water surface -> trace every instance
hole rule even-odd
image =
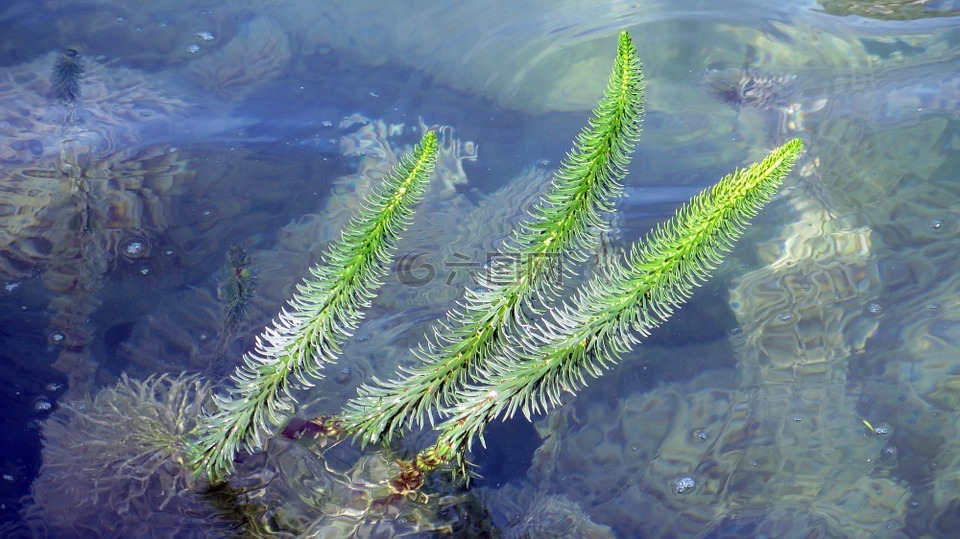
[[[136,523],[96,528],[99,515],[128,513],[99,499],[79,501],[75,522],[52,516],[54,498],[69,504],[91,468],[43,461],[55,455],[69,462],[71,431],[61,407],[117,384],[122,372],[139,381],[158,373],[199,373],[216,386],[240,359],[386,168],[430,126],[444,135],[442,169],[398,251],[434,271],[427,283],[393,271],[341,361],[313,391],[303,393],[297,416],[334,412],[369,377],[389,378],[437,318],[459,298],[470,277],[540,193],[603,90],[619,31],[628,30],[636,41],[647,81],[645,126],[602,257],[617,254],[699,190],[797,135],[808,149],[778,197],[683,310],[601,379],[531,426],[521,417],[496,426],[474,458],[483,477],[471,490],[435,484],[455,505],[422,509],[429,524],[452,524],[463,533],[550,533],[554,524],[598,537],[773,536],[956,536],[960,480],[957,417],[960,346],[958,130],[960,106],[960,28],[953,3],[849,5],[779,2],[405,2],[204,2],[172,0],[134,7],[124,1],[13,2],[0,11],[0,289],[4,411],[0,492],[5,536],[70,537],[93,525],[103,537],[171,533],[165,483],[146,493]],[[341,484],[324,476],[316,453],[282,439],[265,454],[247,458],[229,496],[185,501],[194,536],[219,536],[238,527],[291,536],[344,524],[331,516]],[[240,327],[224,332],[216,282],[232,244],[245,248],[261,283]],[[85,67],[78,104],[58,103],[50,75],[67,48],[79,51]],[[358,535],[386,534],[398,523],[386,518]],[[329,467],[374,457],[330,454]]]

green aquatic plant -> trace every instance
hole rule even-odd
[[[261,447],[263,436],[287,414],[292,411],[294,399],[290,396],[292,377],[307,387],[320,377],[323,364],[333,362],[341,352],[341,346],[356,327],[386,272],[397,237],[411,220],[414,204],[421,199],[435,165],[438,142],[435,133],[427,132],[411,153],[403,158],[363,204],[360,213],[346,226],[341,238],[329,247],[322,263],[311,269],[312,277],[300,284],[289,304],[259,336],[253,352],[247,354],[231,378],[234,386],[227,395],[215,395],[217,411],[203,418],[194,441],[189,465],[213,481],[221,479],[232,470],[234,456],[242,445],[251,450]]]
[[[527,418],[558,404],[561,393],[579,390],[587,375],[598,376],[680,307],[713,270],[753,216],[771,199],[803,149],[800,139],[791,140],[761,162],[727,176],[685,204],[676,215],[633,246],[624,259],[613,262],[561,306],[551,306],[560,290],[550,279],[559,271],[572,272],[596,243],[596,234],[606,229],[604,214],[611,211],[641,126],[643,83],[638,56],[628,33],[620,33],[617,59],[603,98],[540,203],[504,247],[502,260],[477,277],[481,290],[467,292],[466,301],[435,327],[433,339],[414,352],[421,362],[392,381],[363,386],[341,415],[314,422],[321,433],[353,435],[361,444],[389,442],[405,429],[429,420],[439,434],[437,442],[406,464],[392,486],[399,495],[419,487],[426,472],[448,462],[465,474],[465,454],[490,421],[521,411]],[[286,379],[293,373],[305,384],[338,355],[340,345],[359,319],[387,259],[386,246],[397,230],[412,210],[405,204],[400,221],[387,221],[386,208],[404,198],[405,185],[422,185],[432,167],[431,156],[437,142],[428,134],[410,157],[401,162],[385,190],[346,228],[343,240],[313,272],[317,280],[300,287],[290,306],[258,340],[257,347],[233,377],[238,389],[218,400],[219,412],[204,419],[190,464],[215,481],[230,471],[233,455],[243,443],[250,449],[259,446],[264,430],[292,408]]]
[[[727,176],[683,205],[671,219],[654,229],[643,242],[634,243],[627,256],[584,285],[569,303],[551,310],[552,320],[540,322],[532,331],[512,334],[512,343],[484,368],[478,369],[471,384],[462,387],[458,405],[443,411],[447,419],[436,427],[441,433],[435,445],[421,453],[415,465],[423,471],[452,460],[463,470],[464,455],[489,422],[501,416],[510,417],[519,410],[528,418],[559,403],[562,392],[573,393],[585,384],[585,375],[598,376],[665,320],[692,295],[694,288],[704,282],[745,228],[749,220],[771,199],[803,149],[801,139],[793,139],[771,153],[765,160]]]
[[[504,244],[484,274],[475,276],[482,289],[466,289],[464,301],[433,327],[433,338],[414,352],[420,362],[395,380],[361,386],[359,397],[348,403],[341,418],[342,428],[368,442],[389,442],[394,435],[415,423],[423,425],[425,417],[431,417],[437,404],[452,404],[460,401],[462,388],[474,372],[484,368],[489,359],[497,355],[507,335],[529,321],[529,314],[539,314],[534,303],[547,304],[557,296],[561,275],[572,270],[567,260],[582,262],[596,248],[599,236],[609,228],[604,216],[613,211],[613,204],[622,190],[622,179],[640,133],[643,113],[643,77],[636,49],[626,32],[619,37],[618,51],[605,93],[544,195],[532,211],[529,219],[521,223],[512,239]]]

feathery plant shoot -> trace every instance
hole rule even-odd
[[[433,328],[433,338],[414,352],[421,362],[395,380],[361,386],[358,397],[347,404],[341,420],[341,428],[359,437],[362,443],[392,440],[392,436],[415,423],[422,425],[426,416],[432,421],[435,407],[457,403],[472,374],[497,355],[508,333],[529,321],[529,314],[538,314],[532,300],[545,304],[556,298],[559,281],[556,277],[572,270],[564,261],[568,258],[581,262],[596,248],[600,234],[608,229],[605,214],[614,211],[614,202],[622,190],[622,180],[640,134],[643,111],[643,77],[636,49],[629,35],[624,31],[619,37],[617,56],[605,92],[587,125],[576,138],[572,149],[553,178],[549,189],[533,209],[530,218],[520,224],[511,241],[506,242],[484,276],[477,276],[481,290],[466,289],[464,303],[452,310]]]
[[[501,349],[499,355],[477,372],[475,382],[463,388],[463,399],[447,412],[449,418],[436,427],[441,436],[434,446],[420,453],[415,465],[421,472],[453,460],[461,472],[465,471],[464,454],[490,421],[502,415],[511,416],[519,409],[527,417],[560,403],[560,393],[576,391],[585,384],[585,373],[598,377],[690,297],[694,288],[704,282],[761,207],[772,198],[802,151],[801,139],[792,139],[761,162],[727,176],[686,203],[670,220],[654,229],[643,242],[634,244],[625,259],[583,286],[570,302],[552,311],[553,322],[541,322],[533,332],[511,337],[516,341]]]
[[[257,339],[254,351],[246,356],[231,378],[235,385],[228,395],[214,397],[218,411],[201,419],[197,438],[192,444],[189,465],[213,481],[221,480],[232,470],[234,455],[242,445],[251,450],[261,446],[261,437],[285,415],[292,411],[294,400],[290,393],[291,375],[304,386],[312,386],[311,380],[320,378],[323,364],[334,362],[341,351],[341,346],[356,327],[387,270],[398,235],[410,222],[414,204],[420,200],[435,166],[438,142],[435,133],[428,131],[410,155],[404,156],[374,193],[365,200],[359,213],[346,227],[340,240],[333,242],[325,254],[323,262],[311,269],[312,276],[299,285],[289,304]]]

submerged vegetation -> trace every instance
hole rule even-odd
[[[355,436],[361,444],[389,442],[414,425],[434,424],[440,439],[407,464],[393,484],[399,494],[420,487],[425,473],[447,462],[466,473],[465,454],[490,421],[520,411],[527,417],[559,404],[560,394],[580,389],[587,375],[598,376],[677,309],[714,269],[753,216],[771,199],[803,149],[799,138],[787,142],[761,162],[729,175],[685,204],[674,216],[632,247],[626,257],[615,262],[582,287],[568,302],[553,307],[560,290],[550,277],[574,272],[607,226],[605,215],[611,212],[639,134],[643,108],[643,80],[637,53],[628,33],[620,33],[617,55],[605,94],[543,198],[502,249],[505,256],[477,278],[480,290],[468,290],[465,302],[435,326],[433,338],[414,352],[421,362],[389,382],[373,381],[339,415],[316,421],[322,432]],[[309,386],[327,363],[333,362],[370,303],[391,256],[390,249],[409,220],[435,164],[436,136],[428,131],[412,153],[402,160],[326,254],[325,262],[311,270],[312,278],[299,286],[291,302],[257,340],[255,349],[231,377],[235,387],[226,395],[216,397],[216,411],[201,420],[187,465],[216,482],[230,473],[237,450],[261,448],[265,436],[292,411],[291,382]]]
[[[54,90],[56,100],[65,104],[73,104],[79,101],[81,97],[80,83],[84,72],[83,60],[78,50],[72,49],[66,49],[57,59],[54,66],[52,77],[52,86]]]
[[[63,404],[44,425],[43,471],[32,487],[32,506],[25,516],[31,528],[31,537],[102,537],[110,533],[125,537],[154,537],[163,529],[172,536],[184,533],[226,537],[240,523],[234,514],[216,508],[220,494],[203,492],[202,484],[183,468],[187,442],[196,426],[201,409],[211,403],[212,392],[209,384],[196,376],[153,375],[140,382],[124,375],[115,386],[104,388],[95,397]]]
[[[217,275],[217,297],[221,301],[224,330],[229,333],[237,331],[241,324],[258,285],[258,280],[250,258],[244,249],[236,244],[232,244],[226,254],[226,262]]]

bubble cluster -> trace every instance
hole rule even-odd
[[[34,410],[39,413],[46,412],[51,410],[53,406],[51,402],[43,398],[39,398],[34,401],[33,406]]]
[[[696,481],[691,477],[686,476],[676,479],[673,483],[673,492],[677,495],[682,495],[693,491],[696,487]]]
[[[144,241],[137,239],[133,239],[126,242],[122,247],[124,255],[130,258],[138,258],[144,255],[147,250],[146,244]]]
[[[349,366],[344,366],[346,367],[341,368],[335,377],[335,381],[340,384],[346,383],[350,378],[352,371]]]

